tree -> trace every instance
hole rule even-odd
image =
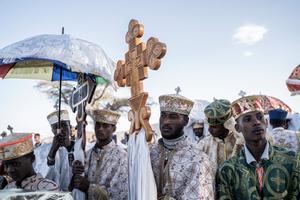
[[[127,113],[129,110],[128,98],[121,98],[116,96],[116,91],[112,87],[107,84],[99,85],[98,84],[95,92],[90,104],[87,105],[87,115],[91,115],[90,111],[95,109],[104,108],[114,111],[122,113]],[[39,81],[34,87],[46,95],[49,99],[53,101],[53,107],[58,110],[59,100],[59,82]],[[67,82],[63,81],[62,84],[62,95],[61,93],[62,104],[69,105],[69,100],[72,93],[76,85],[72,82]],[[148,107],[149,106],[156,104],[150,96],[147,103]]]
[[[96,109],[101,107],[104,108],[110,109],[116,111],[122,111],[123,106],[124,107],[128,107],[128,102],[127,98],[120,98],[115,96],[115,92],[112,87],[106,84],[104,85],[98,85],[94,94],[93,98],[91,102],[88,106],[87,110]],[[58,110],[59,98],[59,82],[55,82],[39,81],[34,87],[46,95],[49,99],[53,101],[53,107]],[[66,82],[62,82],[61,103],[67,105],[69,105],[69,100],[72,93],[75,87],[75,83]]]

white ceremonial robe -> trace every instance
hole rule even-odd
[[[274,145],[280,147],[282,147],[295,152],[297,153],[299,151],[300,143],[300,133],[295,131],[289,130],[287,130],[281,127],[277,128],[275,128],[272,130],[274,141]]]
[[[55,158],[55,164],[51,166],[47,166],[47,158],[52,145],[52,143],[45,143],[34,149],[35,159],[35,161],[33,165],[36,172],[41,174],[42,176],[55,182],[59,185],[60,189],[63,191],[68,191],[68,187],[72,176],[72,170],[70,166],[69,165],[68,156],[68,152],[66,148],[64,147],[60,147],[56,153]]]
[[[154,174],[158,191],[158,198],[165,196],[171,197],[177,200],[201,200],[214,199],[214,177],[211,168],[211,164],[207,155],[188,139],[184,138],[183,140],[177,143],[175,149],[169,150],[162,145],[162,140],[150,147],[150,154],[153,172]]]
[[[127,153],[120,147],[114,143],[114,140],[109,143],[101,149],[95,146],[87,152],[85,170],[85,172],[91,185],[94,187],[98,186],[107,193],[109,200],[127,200],[128,192],[128,172]]]

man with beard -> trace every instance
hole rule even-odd
[[[299,154],[297,157],[294,152],[273,146],[267,141],[266,136],[267,121],[264,117],[263,102],[255,96],[241,98],[232,103],[233,114],[237,122],[236,127],[237,131],[242,132],[245,140],[245,145],[239,154],[225,161],[223,165],[219,167],[216,180],[217,200],[225,199],[248,200],[260,199],[293,200],[299,199],[300,175],[300,165]]]
[[[295,131],[285,129],[287,128],[287,122],[288,124],[287,118],[288,112],[284,110],[280,109],[274,109],[269,111],[269,117],[270,123],[273,129],[272,130],[274,141],[274,145],[277,146],[281,147],[286,148],[295,152],[298,152],[300,145],[300,133]]]
[[[239,152],[243,145],[243,141],[242,137],[236,131],[234,127],[235,123],[233,116],[232,118],[231,104],[228,100],[220,99],[221,100],[216,100],[208,105],[204,110],[207,122],[209,126],[209,131],[210,135],[206,137],[199,143],[200,149],[204,151],[209,157],[212,163],[212,167],[214,174],[216,173],[218,166],[222,164],[223,162]]]
[[[158,142],[150,147],[150,154],[152,167],[157,187],[158,199],[214,199],[213,180],[212,173],[210,169],[210,163],[206,154],[199,149],[196,145],[190,142],[184,134],[183,129],[187,124],[189,119],[188,116],[193,106],[193,102],[190,100],[180,95],[176,94],[177,95],[164,95],[159,97],[160,109],[160,129],[162,137]]]
[[[59,191],[58,185],[54,182],[50,180],[44,178],[39,174],[36,173],[32,165],[34,161],[35,157],[33,153],[34,148],[31,134],[13,133],[8,136],[0,140],[0,159],[3,160],[6,171],[8,174],[14,181],[6,185],[5,189],[21,188],[27,191],[37,191],[41,190],[54,191]]]
[[[96,110],[93,112],[93,116],[95,123],[95,133],[97,141],[94,147],[87,152],[86,166],[84,166],[76,160],[73,165],[73,174],[72,182],[70,186],[70,190],[76,188],[88,194],[88,199],[100,199],[123,200],[127,200],[128,184],[127,155],[125,151],[113,141],[112,136],[116,129],[117,122],[120,116],[118,113],[108,110]],[[85,172],[85,177],[80,175]]]

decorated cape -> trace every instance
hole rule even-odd
[[[21,184],[21,189],[25,190],[26,191],[39,191],[43,190],[50,191],[58,191],[60,190],[58,185],[54,182],[48,179],[43,178],[40,174],[36,174],[23,180]],[[16,186],[16,182],[15,181],[13,182],[8,184],[5,188],[6,189],[10,189],[19,188]]]
[[[101,149],[95,146],[87,152],[86,163],[85,167],[86,167],[85,171],[91,184],[93,185],[94,190],[102,191],[106,192],[110,200],[127,200],[128,186],[128,182],[127,153],[120,147],[114,143],[114,140],[109,143]]]
[[[199,145],[200,149],[206,153],[212,163],[212,166],[214,174],[216,173],[218,166],[220,166],[225,161],[238,153],[242,149],[244,141],[238,136],[236,132],[230,132],[224,140],[214,137],[210,135],[206,137],[202,140],[200,140]]]
[[[263,186],[261,196],[259,190],[259,182],[256,173],[256,168],[255,163],[247,164],[245,154],[245,149],[243,148],[239,154],[224,162],[218,170],[216,180],[217,184],[216,185],[217,199],[220,200],[226,199],[227,200],[262,200],[260,199],[269,200],[294,200],[299,199],[300,177],[300,166],[299,155],[297,158],[293,152],[270,145],[269,148],[269,159],[262,159],[261,165],[264,170]]]
[[[150,147],[150,154],[152,166],[158,192],[158,198],[165,196],[169,196],[178,200],[185,200],[214,199],[214,194],[213,177],[211,169],[211,164],[206,154],[199,149],[196,145],[192,143],[186,138],[179,142],[174,150],[169,150],[162,145],[162,140]]]
[[[41,199],[46,200],[73,200],[73,198],[69,192],[65,192],[45,191],[35,191],[31,192],[25,191],[21,189],[8,189],[6,190],[2,190],[0,193],[0,199],[3,200],[17,200],[15,199],[22,200],[28,199],[33,200],[31,199],[38,200],[36,199],[43,200]]]
[[[275,128],[272,130],[274,141],[274,145],[280,147],[285,148],[292,151],[297,152],[298,152],[300,145],[300,133],[298,132],[293,131],[284,129],[285,128],[278,127],[280,128]]]

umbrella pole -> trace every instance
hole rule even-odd
[[[60,74],[59,89],[59,105],[58,120],[58,127],[59,131],[58,131],[60,134],[61,130],[60,132],[61,124],[61,97],[62,81],[62,67],[60,67]],[[62,27],[62,35],[64,35],[64,27]]]
[[[61,94],[62,90],[61,92],[62,88],[62,67],[60,67],[60,74],[59,89],[59,105],[58,120],[58,127],[60,133],[61,123]]]

